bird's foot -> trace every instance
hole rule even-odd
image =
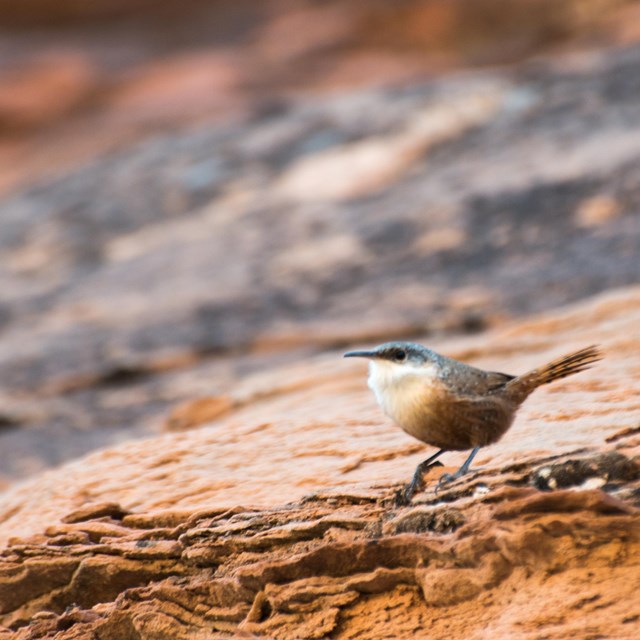
[[[436,461],[437,462],[431,462],[427,465],[419,465],[410,483],[406,485],[401,489],[397,490],[395,496],[395,502],[396,506],[406,506],[410,504],[412,499],[415,494],[421,491],[425,488],[425,483],[422,475],[430,468],[443,465],[441,463]]]
[[[453,474],[446,473],[441,476],[435,490],[436,495],[441,487],[452,482],[457,479],[466,474],[469,470],[470,465],[474,458],[480,450],[480,446],[476,446],[471,452],[466,460],[460,468]]]
[[[424,489],[424,483],[420,477],[420,482],[415,482],[415,477],[412,482],[397,490],[395,494],[395,505],[398,507],[408,506],[410,503],[415,493]]]
[[[452,474],[446,473],[441,476],[436,486],[435,491],[436,495],[444,486],[452,482],[465,475],[466,471],[459,470]]]
[[[395,491],[394,498],[394,505],[397,507],[402,507],[406,506],[410,503],[410,499],[407,495],[408,485],[402,488]]]

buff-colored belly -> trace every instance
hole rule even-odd
[[[513,415],[509,408],[497,399],[478,399],[453,397],[434,380],[425,376],[407,376],[383,379],[379,376],[370,381],[379,403],[387,415],[408,434],[419,440],[436,447],[448,450],[464,450],[496,442],[509,428]]]
[[[433,431],[437,423],[438,406],[442,403],[437,390],[430,380],[423,377],[414,377],[406,376],[400,379],[390,381],[387,385],[372,386],[379,403],[386,414],[399,426],[410,435],[425,442],[432,444],[429,434]]]

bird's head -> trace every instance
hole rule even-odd
[[[370,362],[370,372],[369,383],[374,389],[399,384],[406,378],[425,377],[434,378],[437,374],[437,355],[422,345],[409,342],[397,341],[382,344],[369,350],[352,351],[345,353],[343,357],[358,357],[367,358]]]
[[[370,350],[365,350],[351,351],[344,354],[344,357],[361,357],[369,359],[376,362],[382,362],[415,368],[419,368],[432,362],[434,354],[427,348],[415,343],[407,342],[397,341],[382,344]]]
[[[437,354],[423,346],[409,342],[388,342],[369,350],[347,352],[343,357],[359,357],[366,358],[370,361],[368,383],[378,401],[388,415],[402,425],[407,423],[407,412],[413,407],[427,403],[431,393],[438,385],[439,363]]]

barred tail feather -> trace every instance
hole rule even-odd
[[[590,368],[594,363],[602,359],[602,353],[597,345],[593,345],[562,357],[540,368],[536,369],[516,378],[508,383],[506,387],[512,387],[512,391],[517,395],[521,394],[525,397],[537,387],[574,374]]]

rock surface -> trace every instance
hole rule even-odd
[[[0,1],[2,56],[0,63],[0,192],[63,174],[94,159],[99,154],[130,146],[132,142],[193,123],[276,108],[291,95],[408,80],[426,73],[463,66],[514,62],[545,52],[638,41],[637,6],[628,0],[566,0],[560,10],[554,0],[404,0],[401,7],[383,0],[327,0],[319,5],[315,0],[215,0],[167,0],[161,5],[145,0],[131,2],[26,0],[22,2]]]
[[[640,355],[640,289],[625,289],[489,333],[434,345],[443,351],[485,367],[519,372],[586,343],[600,342],[607,358],[591,370],[534,392],[505,438],[479,455],[475,472],[435,495],[432,485],[439,471],[429,474],[430,486],[410,508],[395,508],[392,496],[428,450],[382,418],[366,386],[362,366],[320,355],[303,365],[246,380],[223,415],[203,426],[97,453],[9,490],[0,498],[0,532],[11,539],[0,564],[0,618],[6,638],[89,638],[218,637],[351,638],[405,637],[495,636],[521,638],[638,637],[640,610],[636,595],[640,544]],[[459,464],[463,454],[448,454],[445,464]],[[202,413],[203,401],[194,404],[194,424]]]
[[[640,280],[639,170],[640,164],[640,91],[636,91],[640,50],[634,48],[511,71],[469,74],[391,90],[363,90],[290,105],[238,124],[208,125],[159,138],[98,160],[78,171],[3,200],[0,275],[0,470],[6,480],[19,479],[97,448],[157,431],[174,405],[200,395],[228,396],[244,376],[354,341],[471,332]]]
[[[14,544],[0,559],[3,620],[16,631],[5,630],[1,637],[13,640],[43,638],[175,638],[238,637],[303,638],[370,638],[393,637],[446,638],[458,633],[470,638],[499,637],[527,638],[608,637],[636,639],[640,614],[636,597],[640,532],[638,510],[597,490],[563,491],[546,495],[527,488],[492,489],[485,499],[459,498],[450,504],[410,508],[396,514],[380,504],[378,492],[353,495],[348,492],[282,508],[256,511],[240,508],[203,513],[91,518],[79,523],[51,526],[44,536]]]
[[[0,1],[3,29],[0,79],[0,640],[214,638],[409,638],[634,639],[640,637],[638,565],[640,546],[640,175],[639,6],[621,0],[405,0],[326,0],[208,0],[105,2]],[[339,358],[344,347],[410,337],[478,366],[518,373],[579,347],[599,342],[606,358],[591,370],[539,390],[527,401],[506,438],[479,454],[473,473],[436,494],[437,468],[410,507],[397,507],[393,496],[430,451],[384,419],[365,383],[365,366]],[[450,73],[455,68],[528,60],[519,66]],[[442,456],[449,472],[461,464],[463,453]],[[605,51],[592,48],[616,42],[631,46]]]

